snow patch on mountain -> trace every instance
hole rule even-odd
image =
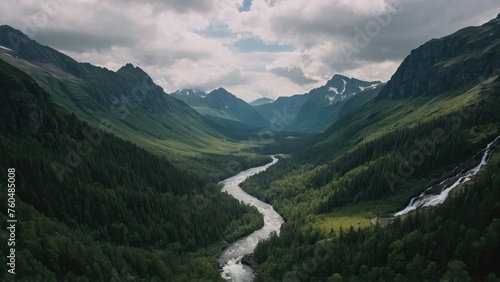
[[[330,101],[331,104],[335,98],[335,96],[330,96],[327,95],[324,97]]]
[[[364,91],[366,89],[373,88],[379,84],[377,83],[375,83],[371,85],[366,87],[359,86],[357,87],[361,90],[359,91]]]
[[[329,91],[333,91],[337,96],[339,94],[338,89],[335,87],[329,87]],[[329,97],[328,95],[327,97]]]
[[[185,96],[191,96],[193,95],[198,96],[204,98],[206,95],[207,94],[202,91],[194,89],[178,89],[180,90],[176,90],[173,94],[179,94]]]
[[[341,77],[341,79],[343,82],[343,89],[340,93],[340,94],[344,94],[344,93],[346,89],[347,82],[343,79]]]
[[[14,52],[15,51],[11,49],[4,46],[1,46],[0,44],[0,48],[5,50]]]

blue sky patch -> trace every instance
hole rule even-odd
[[[258,38],[242,38],[233,43],[232,46],[235,50],[237,52],[249,53],[252,52],[291,52],[295,50],[294,46],[290,45],[271,44],[265,43],[262,39]]]
[[[245,12],[250,11],[252,2],[252,0],[243,0],[243,3],[241,8],[239,8],[239,12]]]

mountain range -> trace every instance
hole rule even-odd
[[[343,114],[356,109],[377,96],[378,92],[383,84],[379,81],[368,82],[336,74],[325,85],[314,89],[307,93],[285,97],[280,97],[275,101],[268,98],[262,98],[249,104],[222,88],[213,91],[208,94],[192,89],[179,90],[169,95],[185,102],[201,114],[219,124],[227,124],[227,120],[232,120],[256,127],[288,132],[307,133],[321,132],[330,126]],[[350,100],[355,97],[360,92],[362,98]],[[345,103],[348,104],[344,110]]]
[[[270,204],[286,220],[279,233],[259,242],[252,255],[244,258],[256,267],[255,281],[498,281],[500,253],[500,154],[498,141],[500,132],[500,20],[499,16],[480,26],[468,27],[447,36],[429,41],[411,51],[388,82],[358,80],[337,74],[324,85],[307,93],[249,104],[221,87],[207,94],[198,90],[184,89],[168,95],[140,67],[128,64],[115,71],[79,62],[49,47],[40,45],[12,27],[0,25],[0,171],[8,172],[15,168],[16,247],[17,279],[31,281],[118,281],[137,280],[222,281],[217,260],[224,246],[264,226],[264,220],[258,211],[221,192],[218,181],[248,168],[270,162],[269,154],[280,154],[280,160],[263,172],[251,176],[240,186],[248,193]],[[401,217],[396,214],[422,195],[442,197],[442,203],[419,208]],[[8,221],[8,193],[0,193],[1,220]],[[253,136],[271,130],[273,139],[251,142]],[[4,188],[11,182],[5,173],[0,182]],[[4,255],[0,261],[6,265],[8,257]],[[3,281],[13,278],[4,272]],[[7,242],[7,234],[0,236]]]
[[[376,97],[356,110],[348,112],[322,133],[298,139],[288,139],[267,148],[268,152],[281,151],[289,156],[274,166],[242,184],[247,192],[269,203],[284,216],[286,223],[281,234],[259,244],[254,254],[259,267],[255,281],[270,281],[282,279],[290,281],[488,281],[497,281],[500,274],[490,257],[500,246],[497,234],[500,230],[499,220],[500,154],[498,143],[500,131],[500,56],[500,16],[478,27],[468,27],[446,37],[431,40],[411,52]],[[442,205],[429,204],[401,217],[393,215],[413,203],[418,195],[432,196],[443,199]],[[480,176],[467,177],[469,169],[480,169]],[[490,160],[486,168],[478,166],[486,160]],[[484,153],[490,143],[494,152]]]
[[[166,94],[163,89],[154,83],[150,76],[139,67],[127,64],[120,68],[116,72],[86,63],[81,63],[49,47],[40,45],[19,31],[5,25],[0,28],[0,58],[30,75],[43,89],[49,93],[54,101],[82,119],[96,126],[104,128],[112,133],[161,155],[167,154],[175,163],[197,162],[192,157],[212,159],[217,155],[223,159],[228,149],[237,152],[241,146],[230,141],[235,138],[248,138],[245,134],[235,134],[201,115],[185,103]],[[206,161],[207,169],[215,173],[220,170],[210,161]],[[246,158],[247,154],[237,153],[242,157]]]
[[[195,90],[187,89],[172,93],[170,96],[177,98],[185,102],[203,115],[214,120],[214,118],[224,118],[244,123],[253,126],[262,128],[268,126],[268,121],[263,117],[251,106],[243,100],[237,97],[223,88],[219,88],[207,94],[200,92],[195,92]]]
[[[344,113],[349,109],[342,110],[345,104],[359,93],[366,98],[351,100],[349,107],[354,109],[375,98],[381,88],[382,83],[378,81],[369,82],[343,76],[336,74],[323,86],[314,89],[305,94],[295,95],[288,97],[279,97],[275,102],[257,106],[256,109],[276,127],[286,131],[308,133],[323,131],[331,125]]]

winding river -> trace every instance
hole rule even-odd
[[[221,274],[224,279],[235,282],[241,282],[252,281],[254,277],[254,272],[252,268],[241,263],[243,256],[253,252],[256,246],[259,241],[268,238],[272,231],[279,233],[281,226],[284,222],[283,218],[274,210],[272,206],[259,200],[243,191],[243,190],[238,186],[250,176],[263,171],[273,165],[279,160],[273,154],[271,163],[262,166],[249,169],[225,180],[220,182],[223,186],[222,191],[228,193],[237,199],[245,203],[256,207],[264,217],[264,226],[260,229],[247,236],[240,239],[230,245],[224,250],[219,258],[219,263],[222,268]]]

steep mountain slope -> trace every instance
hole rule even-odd
[[[500,17],[479,27],[466,28],[450,36],[427,43],[409,55],[376,99],[342,117],[323,133],[313,137],[288,141],[271,147],[270,151],[291,154],[262,174],[251,178],[243,185],[247,191],[270,203],[283,214],[287,223],[281,235],[261,244],[256,250],[255,257],[261,263],[256,281],[296,280],[321,281],[340,279],[369,281],[418,280],[436,281],[442,278],[447,281],[452,277],[471,277],[475,280],[496,279],[500,272],[489,260],[498,260],[499,240],[491,235],[499,230],[500,206],[498,169],[499,152],[495,153],[491,164],[472,187],[462,184],[459,190],[464,194],[452,196],[441,208],[420,211],[404,220],[396,219],[386,227],[376,225],[377,219],[404,208],[414,196],[456,174],[453,169],[459,167],[464,171],[477,165],[481,160],[474,157],[500,135],[500,75],[497,63]],[[466,47],[455,49],[452,42],[462,42]],[[437,88],[439,92],[432,90],[437,82],[446,84]],[[421,57],[422,53],[432,58],[432,62]],[[444,51],[451,47],[451,55]],[[472,54],[477,60],[467,59]],[[367,227],[357,232],[357,227]],[[387,219],[378,221],[392,222]]]
[[[170,94],[171,96],[181,100],[192,107],[207,107],[207,105],[204,98],[206,97],[206,93],[202,91],[191,89],[182,89]]]
[[[183,102],[166,95],[161,87],[157,86],[143,70],[128,64],[115,72],[86,63],[79,63],[67,56],[33,41],[19,31],[7,26],[0,26],[0,45],[6,48],[0,48],[0,58],[21,69],[33,77],[38,84],[52,96],[55,101],[81,118],[96,125],[105,124],[104,128],[125,139],[133,142],[155,153],[168,156],[177,163],[187,162],[194,167],[191,158],[204,158],[209,155],[233,154],[238,155],[242,145],[227,141],[228,137],[214,128],[213,123],[205,118]],[[212,171],[216,169],[212,166],[207,169]]]
[[[497,18],[479,27],[468,27],[446,37],[431,40],[413,51],[402,63],[380,95],[381,98],[404,98],[410,96],[428,95],[437,94],[460,87],[481,77],[485,77],[500,68],[500,27],[497,23],[500,19],[500,14]]]
[[[193,90],[183,90],[170,94],[171,96],[179,99],[185,102],[192,107],[198,112],[217,124],[221,125],[226,125],[230,123],[234,126],[239,123],[244,127],[252,126],[261,128],[264,127],[268,127],[268,121],[257,112],[254,108],[244,101],[223,88],[219,88],[207,94]]]
[[[381,87],[381,81],[376,81],[368,82],[336,74],[323,86],[316,88],[305,94],[288,97],[280,97],[275,102],[258,106],[255,108],[277,128],[294,132],[310,133],[323,131],[335,122],[341,114],[344,104],[359,93],[362,92],[363,99],[357,99],[359,102],[374,99]],[[361,106],[365,103],[351,102],[349,105],[350,110],[354,110],[358,105]]]
[[[363,93],[361,98],[348,104],[348,108],[343,112],[348,112],[353,110],[376,97],[381,88],[380,80],[369,82],[347,77],[340,75],[335,75],[323,86],[312,90],[305,94],[288,97],[280,97],[275,101],[265,98],[259,99],[252,105],[255,110],[251,109],[247,103],[222,88],[213,91],[207,95],[197,95],[195,90],[180,90],[170,95],[184,101],[200,113],[221,126],[228,123],[241,122],[253,126],[270,128],[275,131],[283,131],[301,133],[309,133],[322,131],[336,121],[341,114],[344,104],[359,93]]]
[[[287,97],[278,97],[274,102],[257,106],[254,107],[260,114],[272,123],[278,124],[282,124],[283,127],[291,125],[297,113],[302,105],[307,102],[309,96],[301,94],[291,96]]]
[[[291,129],[295,131],[308,132],[317,132],[322,131],[334,123],[340,115],[344,104],[351,98],[357,94],[366,90],[367,92],[361,96],[370,96],[375,97],[381,88],[376,87],[382,82],[378,81],[366,82],[354,78],[350,78],[340,75],[336,75],[323,86],[312,90],[308,93],[309,99],[300,109],[297,114]],[[352,102],[350,106],[358,104]]]
[[[340,113],[338,115],[343,116],[349,113],[357,110],[369,102],[376,98],[380,90],[382,90],[385,85],[386,84],[382,83],[374,87],[369,88],[346,100],[342,107]]]
[[[189,172],[128,142],[80,120],[52,102],[49,94],[23,72],[0,60],[0,170],[7,172],[8,168],[15,169],[15,205],[8,208],[15,210],[16,228],[15,254],[16,264],[16,280],[31,281],[69,281],[168,280],[174,277],[184,280],[221,280],[217,267],[216,255],[224,244],[262,225],[262,220],[256,210],[241,205],[232,197],[221,193],[217,185],[208,182],[205,175]],[[7,193],[1,193],[1,220],[7,221]],[[12,276],[6,270],[2,275],[2,281],[11,281]],[[0,178],[0,186],[7,187],[6,172]],[[1,263],[7,265],[7,256],[2,256]],[[7,241],[6,232],[1,237]]]
[[[238,98],[223,88],[219,88],[207,94],[206,98],[207,107],[225,112],[232,116],[236,118],[240,121],[252,125],[257,126],[264,127],[268,126],[268,121],[264,118],[251,106],[243,100]]]
[[[325,85],[318,88],[312,90],[308,93],[310,97],[309,101],[318,105],[330,105],[343,100],[368,88],[374,87],[382,82],[378,81],[373,81],[371,82],[363,81],[353,78],[349,78],[341,75],[335,74]]]

